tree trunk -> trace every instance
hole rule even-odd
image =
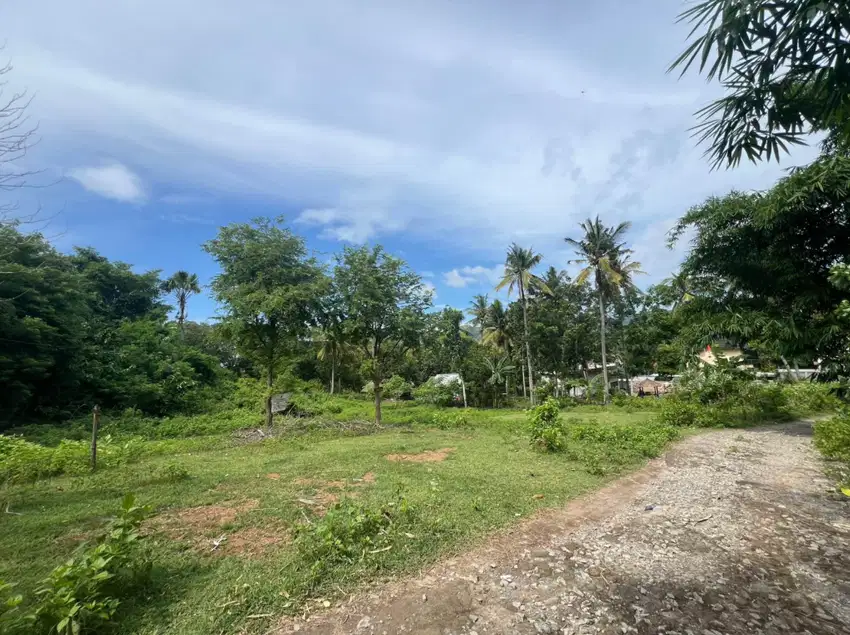
[[[605,322],[605,309],[603,292],[600,287],[599,293],[600,315],[600,325],[601,347],[603,386],[603,401],[606,405],[609,400],[609,392],[607,368]]]
[[[467,408],[467,397],[465,383],[461,375],[460,378],[462,388],[462,392],[464,408]]]
[[[330,379],[330,394],[332,395],[334,394],[335,378],[335,367],[336,363],[335,356],[332,356],[331,378]]]
[[[522,380],[522,390],[523,398],[527,398],[526,386],[525,363],[525,361],[520,354],[520,360]]]
[[[519,289],[522,303],[525,339],[526,352],[528,367],[528,381],[530,400],[532,407],[535,403],[535,400],[532,363],[527,315],[527,306],[525,292],[521,282]]]
[[[375,420],[377,425],[380,426],[382,421],[381,407],[382,395],[382,390],[380,377],[373,380],[374,385],[375,405]]]
[[[272,389],[274,382],[274,375],[273,364],[269,362],[269,366],[267,376],[267,387],[266,410],[266,426],[270,428],[273,424],[272,401]]]
[[[508,398],[509,394],[509,387],[508,378],[506,375],[505,380],[505,395],[506,399]]]

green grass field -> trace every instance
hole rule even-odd
[[[0,580],[18,583],[17,591],[26,594],[82,542],[91,537],[117,509],[124,493],[133,492],[139,502],[153,506],[156,515],[146,523],[144,549],[154,563],[152,580],[142,595],[122,601],[118,631],[129,634],[172,634],[237,632],[265,633],[282,613],[301,611],[334,599],[363,581],[414,570],[446,554],[463,551],[496,530],[547,507],[559,506],[617,474],[640,464],[647,453],[591,439],[574,442],[577,451],[601,452],[603,468],[589,469],[578,454],[542,454],[529,445],[523,411],[466,411],[467,425],[445,431],[431,426],[434,409],[390,403],[385,412],[388,429],[356,436],[326,430],[246,442],[226,433],[191,438],[147,441],[140,461],[86,475],[57,477],[26,484],[5,485],[0,492],[0,503],[11,512],[0,515]],[[293,528],[321,521],[322,513],[336,500],[351,498],[371,509],[398,501],[402,496],[415,513],[405,531],[394,537],[390,547],[332,568],[331,574],[306,586],[309,569],[293,543]],[[578,407],[564,415],[603,428],[623,428],[623,424],[648,425],[652,412]],[[447,449],[445,460],[429,462],[391,461],[386,456]],[[335,413],[336,419],[359,418],[359,414]]]

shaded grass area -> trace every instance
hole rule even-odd
[[[123,633],[191,633],[230,632],[242,628],[259,634],[272,626],[276,614],[304,610],[332,599],[368,579],[417,569],[446,554],[464,550],[487,535],[542,508],[559,506],[582,493],[597,487],[617,471],[637,465],[653,449],[601,448],[612,436],[575,435],[571,454],[542,454],[529,446],[523,411],[465,410],[466,425],[450,430],[432,429],[428,421],[436,408],[391,403],[384,413],[390,428],[367,436],[335,436],[329,431],[274,438],[262,442],[236,445],[230,435],[149,441],[139,461],[90,475],[55,478],[27,484],[5,486],[0,492],[0,503],[15,513],[0,516],[0,579],[17,582],[24,594],[106,521],[126,492],[134,492],[140,502],[154,506],[165,523],[151,522],[145,548],[155,564],[153,582],[143,593],[121,607],[119,629]],[[309,573],[292,540],[294,526],[321,522],[321,514],[334,500],[348,497],[372,509],[403,498],[415,512],[410,526],[393,538],[389,549],[340,565],[305,591],[304,579]],[[565,415],[604,427],[647,423],[650,412],[576,408]],[[413,454],[452,447],[442,462],[387,461],[389,454]],[[281,538],[268,545],[249,544],[253,549],[212,549],[223,535],[232,547],[247,536],[250,544],[271,536]],[[606,470],[592,469],[577,459],[587,452],[608,465]],[[239,509],[219,524],[209,512],[222,508]]]

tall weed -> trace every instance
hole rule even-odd
[[[120,513],[108,526],[106,532],[93,545],[84,545],[67,561],[54,569],[36,590],[34,599],[26,612],[19,611],[24,599],[20,596],[7,597],[0,610],[0,624],[3,633],[39,635],[74,635],[99,632],[109,628],[120,604],[120,596],[130,593],[146,580],[150,571],[150,563],[140,558],[136,545],[140,538],[138,529],[142,521],[149,513],[149,508],[137,505],[132,495],[126,495]],[[13,585],[0,583],[0,591],[9,591]]]

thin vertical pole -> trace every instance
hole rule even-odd
[[[100,409],[98,405],[95,405],[93,409],[92,420],[92,432],[91,451],[90,464],[93,471],[96,469],[97,457],[97,438],[100,415]]]

